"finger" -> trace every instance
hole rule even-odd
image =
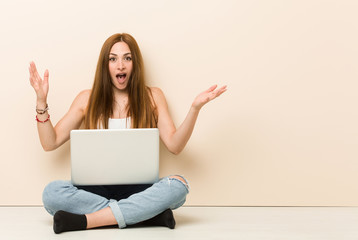
[[[214,98],[218,97],[227,90],[227,86],[226,85],[222,87],[221,88],[216,90],[213,95],[213,99]]]
[[[36,78],[35,80],[35,78],[32,66],[31,67],[31,63],[29,69],[30,77],[29,77],[31,85],[34,86]]]
[[[217,85],[216,84],[212,86],[207,90],[204,92],[211,92],[217,88]]]
[[[44,83],[48,84],[49,74],[49,72],[46,68],[44,75]]]
[[[39,74],[36,66],[34,62],[31,63],[31,64],[34,78],[38,81],[42,81],[42,80]]]
[[[29,70],[30,74],[30,76],[34,76],[33,75],[32,62],[30,62]]]
[[[29,76],[30,74],[29,78],[31,85],[33,84],[32,71],[30,66],[29,68]]]
[[[219,89],[227,89],[227,85],[224,85],[224,86]]]
[[[33,62],[34,61],[30,62],[30,69],[32,74],[34,75],[34,69],[36,69],[35,63]]]
[[[31,75],[31,76],[33,79],[34,81],[35,79],[35,70],[34,72],[35,68],[34,62],[30,62],[30,69],[29,67]]]
[[[215,96],[218,97],[224,93],[227,89],[222,89],[224,90],[219,91],[217,95]]]
[[[227,85],[224,85],[224,86],[216,90],[219,92],[226,91],[227,89]]]

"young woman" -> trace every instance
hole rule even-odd
[[[142,55],[135,40],[130,34],[114,34],[106,40],[101,50],[92,89],[80,92],[63,118],[53,128],[48,111],[47,98],[49,87],[49,71],[45,71],[43,80],[39,74],[33,61],[29,64],[30,82],[37,95],[36,115],[37,125],[40,141],[44,150],[49,151],[56,149],[69,139],[71,130],[80,128],[82,126],[87,129],[108,128],[158,128],[161,140],[171,153],[178,154],[183,150],[192,133],[199,111],[205,104],[219,96],[226,91],[226,86],[217,89],[216,84],[196,97],[185,119],[177,130],[168,111],[166,100],[163,93],[159,88],[147,87],[144,80]],[[187,181],[182,176],[174,175],[161,179],[153,185],[83,186],[75,186],[67,181],[54,181],[47,185],[43,193],[43,201],[45,209],[54,217],[54,233],[76,230],[81,230],[111,225],[117,225],[121,228],[138,223],[163,226],[174,228],[175,222],[171,209],[175,209],[183,205],[189,190]]]

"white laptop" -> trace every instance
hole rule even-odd
[[[70,134],[71,142],[71,180],[74,185],[105,185],[128,184],[148,184],[156,182],[159,176],[159,132],[157,128],[144,128],[142,129],[107,129],[85,130],[72,130]]]

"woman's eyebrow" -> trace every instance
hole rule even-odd
[[[122,55],[124,56],[132,54],[129,52],[124,54]],[[110,53],[110,55],[118,56],[118,55],[114,53]]]

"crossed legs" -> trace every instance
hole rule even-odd
[[[171,176],[162,179],[151,187],[142,192],[130,196],[129,198],[118,201],[106,199],[98,195],[94,194],[78,189],[68,182],[58,181],[50,183],[45,189],[43,197],[44,205],[46,209],[50,214],[55,215],[54,220],[54,228],[55,232],[59,232],[72,230],[87,229],[118,224],[120,228],[141,222],[154,225],[166,226],[173,229],[175,224],[171,209],[175,209],[184,204],[188,189],[187,181],[182,176]],[[76,221],[77,218],[78,227],[74,226]]]

